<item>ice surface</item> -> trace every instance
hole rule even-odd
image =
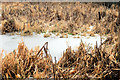
[[[34,48],[36,47],[34,46],[38,46],[42,47],[46,41],[47,43],[48,41],[48,46],[50,53],[54,59],[55,55],[57,59],[57,60],[62,56],[63,52],[64,51],[65,51],[68,46],[68,45],[72,47],[70,48],[76,49],[76,46],[77,48],[80,44],[81,40],[81,38],[83,42],[88,44],[92,44],[91,45],[93,48],[96,43],[96,40],[99,46],[100,44],[100,37],[101,36],[97,35],[94,37],[89,37],[88,39],[88,36],[84,37],[85,36],[80,36],[80,38],[74,38],[70,35],[69,34],[68,38],[60,38],[56,36],[53,33],[51,37],[45,38],[43,37],[44,33],[43,34],[39,34],[35,35],[35,34],[31,36],[27,36],[13,35],[12,36],[8,35],[0,35],[0,50],[3,49],[7,52],[6,53],[13,51],[15,49],[17,49],[18,45],[18,44],[22,39],[22,37],[25,44],[29,49]]]

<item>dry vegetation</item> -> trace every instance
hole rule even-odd
[[[46,78],[44,77],[49,78],[51,76],[52,70],[52,66],[53,64],[52,59],[50,54],[48,54],[48,45],[47,41],[41,49],[38,48],[40,47],[36,47],[33,51],[33,49],[29,50],[27,48],[24,44],[24,42],[20,42],[22,43],[19,43],[18,48],[19,49],[15,50],[12,52],[8,54],[6,54],[6,55],[2,60],[2,77],[5,78],[29,78],[30,76],[36,78]]]
[[[89,79],[94,78],[98,79],[98,78],[102,79],[103,78],[110,79],[114,79],[117,77],[113,74],[117,74],[117,76],[120,76],[119,72],[120,70],[120,55],[118,51],[118,43],[115,43],[117,39],[115,38],[116,39],[110,38],[106,39],[103,43],[100,43],[102,44],[98,47],[96,42],[96,45],[94,49],[91,49],[88,45],[87,50],[85,47],[87,46],[81,42],[79,47],[77,51],[72,50],[71,47],[68,47],[64,53],[63,58],[62,56],[58,63],[58,67],[63,73],[65,75],[61,77],[70,78],[80,78]],[[114,70],[118,70],[118,72],[116,73],[114,73]],[[59,70],[57,72],[57,74],[59,74]],[[112,46],[108,48],[107,48],[108,46]],[[58,75],[57,76],[58,78]]]
[[[41,2],[37,3],[3,3],[2,8],[2,12],[3,28],[2,32],[3,34],[8,32],[21,31],[21,32],[27,29],[27,32],[22,32],[24,33],[31,32],[29,33],[36,32],[38,33],[45,32],[48,30],[51,32],[67,33],[78,34],[81,32],[85,34],[88,32],[89,26],[95,26],[92,32],[97,33],[105,34],[109,34],[111,29],[112,29],[113,32],[117,32],[117,18],[119,13],[118,12],[118,6],[114,4],[109,8],[103,5],[99,5],[94,3],[82,3],[78,2],[72,3],[69,2],[65,3],[53,3],[47,2],[42,3]],[[101,28],[102,30],[104,32],[101,32]],[[95,35],[91,34],[89,34],[93,36]],[[7,24],[6,22],[7,20]],[[10,24],[12,25],[9,25]]]
[[[3,78],[27,78],[31,77],[36,78],[64,78],[62,79],[71,78],[82,78],[86,79],[95,78],[118,79],[120,75],[120,45],[118,45],[120,42],[119,38],[113,35],[117,33],[118,29],[117,30],[118,25],[117,21],[118,15],[119,15],[117,6],[113,4],[111,8],[108,8],[105,6],[92,3],[80,3],[78,2],[74,3],[3,3],[2,10],[3,8],[2,19],[2,33],[4,34],[8,32],[16,32],[14,31],[21,32],[24,36],[24,34],[31,35],[33,31],[39,33],[48,31],[58,33],[55,35],[59,35],[59,33],[62,33],[61,38],[65,37],[69,37],[67,33],[74,35],[77,34],[81,32],[82,34],[80,35],[86,36],[87,32],[90,36],[94,36],[95,33],[99,33],[102,35],[112,33],[111,37],[109,37],[99,46],[97,46],[97,41],[95,47],[93,50],[90,46],[86,46],[81,41],[80,45],[76,51],[72,50],[71,47],[68,47],[58,62],[53,63],[52,58],[50,54],[48,54],[48,43],[45,43],[41,49],[38,46],[34,49],[29,50],[24,44],[24,42],[19,43],[18,48],[18,49],[8,54],[7,53],[3,59],[1,55],[0,57],[0,61],[2,58],[2,74]],[[88,31],[90,25],[95,27],[91,30],[93,31]],[[50,35],[46,33],[45,32],[44,37],[49,37]],[[100,13],[100,18],[99,16]]]
[[[2,60],[2,74],[3,78],[27,78],[31,77],[36,78],[64,78],[62,79],[71,78],[85,78],[83,79],[98,78],[115,79],[119,78],[120,64],[120,55],[118,45],[118,38],[110,38],[112,37],[108,38],[99,46],[97,46],[97,42],[95,48],[93,49],[88,46],[84,46],[86,45],[81,42],[80,45],[76,51],[72,50],[71,47],[68,47],[64,53],[63,54],[63,55],[57,63],[55,58],[55,63],[53,63],[52,58],[48,52],[48,43],[45,43],[43,47],[40,50],[39,46],[34,49],[28,50],[26,46],[25,47],[24,42],[19,43],[18,48],[18,49],[6,55]],[[112,47],[109,47],[110,46]]]

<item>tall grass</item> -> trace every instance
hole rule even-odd
[[[48,73],[49,74],[51,74],[52,70],[52,63],[53,65],[52,59],[50,55],[49,53],[48,55],[47,48],[47,44],[49,43],[45,43],[45,44],[39,51],[39,47],[37,47],[33,50],[34,49],[28,50],[28,49],[24,44],[24,42],[20,42],[22,43],[19,43],[18,48],[19,49],[15,50],[12,52],[6,55],[2,60],[2,77],[5,78],[30,78],[28,77],[40,78],[49,77]]]
[[[39,46],[34,49],[28,50],[28,49],[24,44],[24,42],[19,43],[18,48],[18,49],[6,55],[2,60],[2,74],[3,78],[27,78],[31,77],[36,78],[75,78],[106,78],[106,77],[111,79],[116,78],[115,75],[117,75],[117,79],[119,75],[118,73],[114,73],[114,70],[120,70],[120,57],[118,49],[118,38],[110,38],[112,37],[108,38],[99,46],[97,45],[97,41],[95,47],[94,49],[93,49],[88,46],[84,46],[86,45],[81,42],[80,45],[76,51],[75,51],[69,47],[66,50],[63,54],[63,55],[58,62],[53,63],[52,58],[50,54],[48,54],[48,43],[46,42],[40,50]]]
[[[27,29],[38,33],[46,31],[49,29],[52,32],[56,31],[54,32],[65,33],[63,32],[71,33],[75,31],[80,32],[82,28],[91,26],[95,26],[96,28],[91,31],[95,33],[100,33],[100,29],[104,30],[103,33],[104,34],[109,34],[112,26],[113,31],[117,32],[117,28],[116,26],[119,13],[118,6],[113,4],[111,8],[107,8],[107,7],[103,5],[99,5],[92,3],[82,3],[78,2],[72,3],[74,2],[68,3],[49,3],[51,2],[45,3],[40,3],[42,2],[36,3],[22,3],[18,2],[20,3],[3,3],[2,6],[2,20],[11,20],[15,21],[12,23],[16,25],[3,25],[3,29],[2,31],[6,33],[7,32],[11,32],[15,30],[19,30],[17,31],[23,30],[23,31]],[[29,26],[25,26],[24,24],[29,24]],[[88,31],[82,31],[85,33]],[[51,27],[52,26],[54,27]],[[27,27],[29,28],[26,28]]]

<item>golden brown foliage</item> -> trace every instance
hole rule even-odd
[[[48,52],[47,53],[48,47],[48,43],[45,43],[45,44],[40,50],[39,47],[37,47],[33,50],[34,49],[28,50],[27,48],[24,44],[24,42],[19,43],[18,48],[18,49],[6,55],[2,60],[2,74],[4,78],[27,78],[31,77],[36,78],[75,78],[102,78],[107,77],[108,79],[110,75],[111,76],[110,80],[111,79],[115,78],[115,75],[120,76],[114,71],[119,71],[120,69],[120,53],[118,50],[118,39],[116,36],[115,38],[109,37],[111,38],[107,38],[98,48],[97,44],[97,42],[95,47],[93,50],[91,47],[87,46],[81,41],[80,45],[76,51],[72,50],[71,47],[68,47],[58,62],[57,63],[55,59],[55,63],[52,62],[52,58]]]
[[[49,55],[47,51],[48,49],[47,47],[48,43],[44,43],[46,44],[39,50],[39,47],[37,47],[33,50],[34,49],[28,50],[28,49],[24,44],[24,42],[20,42],[22,43],[19,43],[18,48],[19,49],[15,50],[12,52],[6,55],[2,60],[2,72],[3,78],[29,78],[29,77],[40,78],[48,77],[49,78],[50,73],[51,75],[52,69],[52,59],[50,55]]]
[[[118,44],[115,44],[116,41],[114,41],[115,37],[114,39],[110,38],[109,38],[98,47],[96,43],[96,45],[94,49],[90,49],[90,47],[87,47],[87,50],[85,44],[82,43],[84,42],[81,42],[79,47],[78,50],[75,51],[70,48],[72,47],[68,47],[61,58],[58,63],[58,67],[56,67],[62,71],[62,73],[65,77],[66,78],[88,78],[86,79],[93,78],[101,78],[110,77],[111,75],[111,79],[114,79],[114,74],[118,74],[118,78],[119,78],[119,74],[118,73],[114,73],[113,71],[114,69],[112,68],[116,68],[119,72],[120,68],[120,52],[118,52]],[[62,78],[63,76],[58,74],[59,72],[59,71],[58,69],[57,73],[57,77],[61,76]],[[113,47],[111,47],[108,46],[112,46]],[[110,47],[109,48],[108,48],[106,47]],[[116,45],[113,45],[114,44]]]
[[[114,5],[114,8],[108,8],[105,6],[92,3],[82,3],[78,2],[72,3],[74,2],[68,3],[49,3],[51,2],[43,3],[42,2],[36,3],[22,3],[18,2],[20,3],[3,3],[2,10],[2,16],[3,20],[13,19],[14,20],[14,24],[17,24],[13,27],[18,30],[24,30],[26,26],[23,24],[29,24],[30,28],[32,28],[32,31],[34,31],[38,33],[43,32],[47,32],[45,31],[49,30],[52,32],[58,32],[62,33],[66,32],[70,33],[74,33],[74,31],[79,31],[79,33],[83,31],[83,32],[87,32],[85,31],[88,30],[89,26],[95,26],[96,28],[92,30],[95,33],[100,33],[102,30],[103,34],[109,34],[112,26],[113,31],[117,32],[117,24],[116,26],[118,15],[118,11],[117,6]],[[12,29],[14,28],[7,28],[9,27],[4,26],[4,28]],[[98,12],[99,13],[101,18],[99,20],[99,16]],[[3,32],[6,32],[5,29],[3,29]],[[11,30],[10,30],[7,32],[11,32]],[[81,28],[84,27],[85,29]],[[12,27],[12,25],[10,26]]]

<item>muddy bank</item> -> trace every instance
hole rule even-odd
[[[82,3],[78,2],[72,3],[73,2],[59,3],[51,3],[49,2],[45,3],[38,2],[40,3],[3,3],[2,8],[2,13],[3,27],[2,32],[3,34],[9,32],[20,31],[23,33],[28,33],[28,35],[32,34],[32,32],[42,33],[47,31],[48,29],[51,33],[52,32],[64,33],[77,34],[81,32],[85,34],[87,33],[90,34],[99,33],[104,34],[108,34],[113,32],[117,32],[117,28],[118,24],[117,20],[118,16],[118,5],[112,4],[110,8],[107,7],[103,5],[100,5],[92,3]],[[89,28],[89,26],[95,26],[95,28],[91,31],[87,31]],[[12,25],[9,25],[9,24],[12,19],[13,23]],[[6,21],[7,19],[7,23],[5,23]]]

